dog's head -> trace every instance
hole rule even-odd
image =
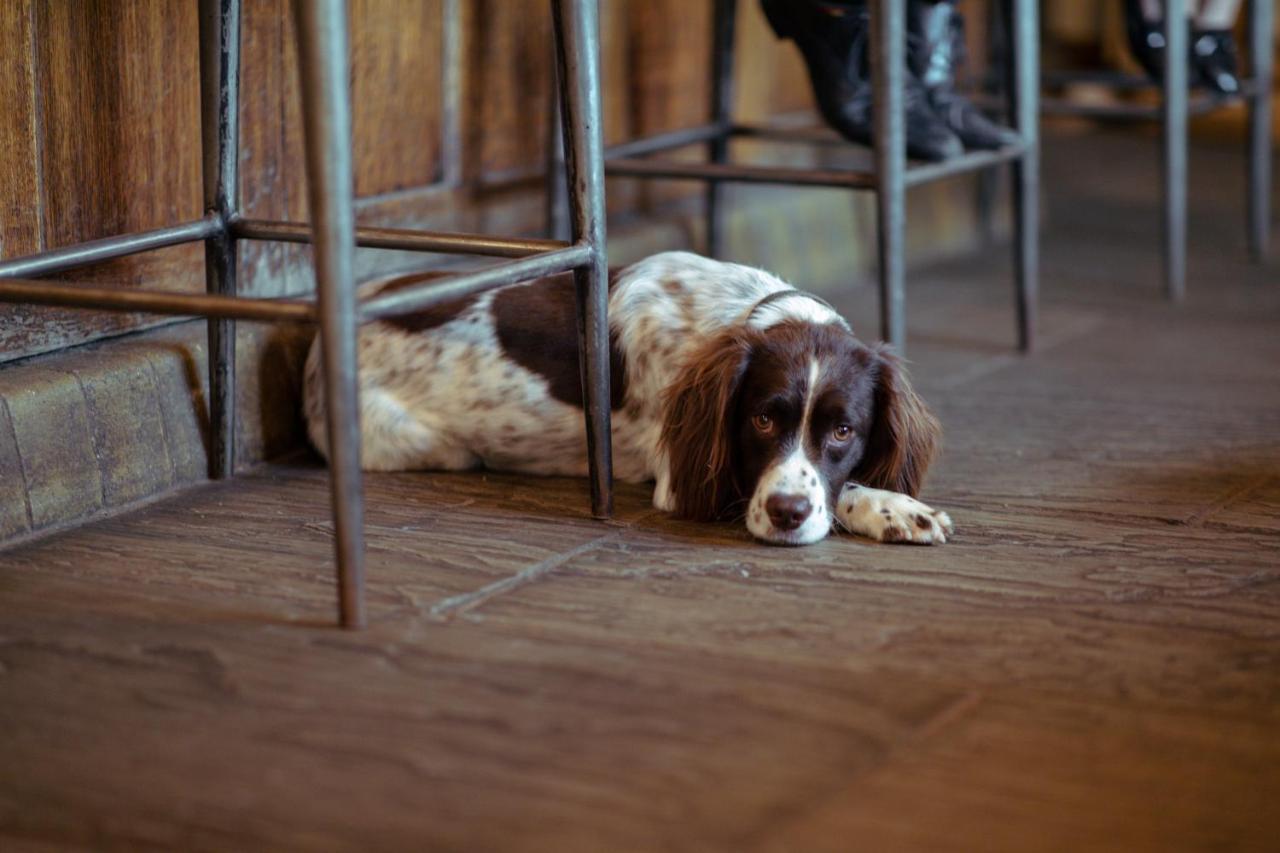
[[[744,325],[724,330],[694,353],[666,399],[662,442],[668,457],[677,515],[699,520],[745,517],[749,532],[764,541],[781,544],[810,544],[828,535],[839,490],[848,481],[916,496],[940,435],[939,425],[912,389],[899,360],[884,346],[866,347],[841,325],[786,321],[761,329]]]

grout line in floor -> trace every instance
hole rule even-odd
[[[1195,511],[1180,523],[1192,527],[1201,527],[1214,515],[1265,487],[1275,479],[1275,474],[1265,473],[1256,476],[1247,482],[1227,492],[1218,498],[1209,502]]]
[[[493,598],[535,582],[561,565],[577,557],[594,550],[617,537],[617,533],[610,533],[579,545],[567,551],[556,554],[525,568],[513,575],[491,583],[471,592],[453,596],[440,600],[430,608],[430,616],[446,618],[471,611]]]

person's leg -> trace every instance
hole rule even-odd
[[[870,26],[866,0],[760,0],[767,18],[778,37],[793,39],[806,62],[818,107],[827,123],[851,141],[872,145],[872,89],[869,70]],[[908,69],[906,77],[905,103],[908,155],[920,159],[938,161],[963,153],[963,144],[935,114],[920,79]]]
[[[966,149],[992,150],[1016,143],[1019,138],[1017,133],[993,122],[955,90],[956,71],[962,62],[964,53],[963,20],[955,0],[911,0],[908,4],[908,61],[912,69],[921,79],[935,114],[962,142]]]
[[[1226,94],[1237,94],[1240,90],[1237,53],[1232,32],[1243,0],[1202,0],[1197,11],[1193,13],[1192,53],[1191,62],[1205,84],[1216,91]]]
[[[1192,85],[1203,84],[1220,93],[1233,94],[1240,92],[1237,53],[1231,32],[1243,0],[1188,0],[1187,10],[1192,27],[1190,43],[1190,77]],[[1135,57],[1154,80],[1162,79],[1164,38],[1162,31],[1163,4],[1160,0],[1125,0],[1130,47]]]

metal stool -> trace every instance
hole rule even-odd
[[[340,622],[345,628],[364,625],[363,491],[360,464],[356,347],[358,324],[412,312],[512,283],[572,270],[576,281],[593,516],[604,519],[612,514],[607,297],[598,42],[597,0],[552,0],[572,226],[572,243],[384,228],[356,228],[354,214],[346,0],[294,0],[304,121],[311,224],[247,220],[238,215],[237,178],[240,0],[200,0],[200,26],[203,164],[206,216],[193,222],[84,244],[0,262],[0,302],[209,317],[210,418],[212,425],[211,478],[229,478],[234,472],[235,320],[317,321],[323,346]],[[207,295],[89,288],[15,279],[63,271],[119,257],[195,241],[206,243]],[[317,300],[256,300],[236,296],[236,245],[244,239],[314,243]],[[353,260],[355,246],[511,258],[516,260],[356,301]]]
[[[709,254],[718,255],[722,244],[719,186],[727,182],[833,187],[876,192],[878,204],[878,239],[881,336],[902,351],[905,343],[905,189],[953,175],[1010,163],[1014,169],[1015,261],[1018,346],[1024,352],[1033,348],[1037,306],[1039,154],[1037,124],[1038,104],[1038,13],[1036,0],[1008,0],[1015,8],[1014,64],[1009,88],[1020,144],[995,151],[975,152],[941,163],[907,165],[905,153],[904,91],[906,50],[905,0],[874,0],[870,3],[873,37],[872,73],[875,99],[875,169],[871,172],[849,170],[769,167],[726,163],[730,139],[740,136],[805,143],[815,141],[814,134],[776,127],[738,124],[731,118],[733,53],[736,0],[716,0],[714,6],[711,120],[708,124],[627,142],[607,149],[605,169],[610,176],[708,181],[705,205]],[[646,156],[705,142],[710,161],[702,163],[654,160]]]
[[[1250,259],[1260,263],[1267,255],[1270,222],[1272,53],[1273,0],[1250,0],[1249,37],[1250,77],[1241,81],[1241,92],[1235,96],[1204,92],[1189,95],[1188,68],[1189,35],[1185,0],[1166,0],[1164,22],[1166,44],[1161,106],[1077,104],[1063,99],[1044,99],[1042,114],[1081,116],[1113,120],[1162,120],[1163,126],[1164,277],[1167,296],[1176,302],[1185,296],[1186,270],[1188,135],[1188,116],[1203,115],[1244,98],[1249,103],[1247,236]],[[1156,86],[1147,78],[1113,72],[1071,72],[1045,74],[1045,82],[1052,84],[1085,82],[1109,86],[1119,91],[1132,91]]]

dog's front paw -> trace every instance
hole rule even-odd
[[[883,542],[922,544],[944,544],[955,529],[947,512],[935,510],[920,501],[905,494],[870,488],[850,483],[843,488],[837,504],[837,519],[843,527],[851,532]]]

